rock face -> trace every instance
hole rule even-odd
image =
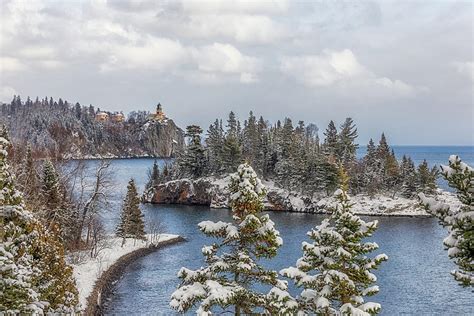
[[[160,185],[144,193],[142,199],[144,203],[165,204],[207,205],[213,208],[229,208],[228,200],[229,194],[227,188],[230,178],[222,178],[207,177],[193,180],[187,179],[174,180]],[[316,213],[327,213],[337,204],[333,197],[318,196],[313,198],[301,194],[276,187],[273,182],[263,181],[267,191],[267,195],[264,204],[264,210]],[[430,215],[422,208],[416,199],[408,199],[400,197],[391,197],[383,195],[372,197],[364,195],[351,196],[354,213],[362,215],[394,216],[426,217]],[[449,204],[456,204],[456,198],[453,194],[439,190],[437,198]]]
[[[158,120],[149,119],[144,111],[134,115],[123,121],[117,121],[110,119],[103,121],[97,120],[95,107],[82,107],[78,104],[75,106],[61,101],[61,103],[38,101],[34,103],[28,102],[24,103],[0,104],[0,124],[5,124],[9,130],[13,143],[23,145],[27,143],[31,146],[36,156],[45,156],[51,154],[63,158],[120,158],[143,157],[169,157],[173,155],[184,147],[184,132],[169,118]]]
[[[171,181],[151,189],[143,195],[143,201],[147,203],[166,204],[208,205],[213,208],[229,208],[228,200],[229,194],[227,187],[229,181],[229,177],[218,179],[211,177],[207,177],[194,180],[187,179],[183,179]],[[267,189],[267,196],[264,202],[265,210],[280,211],[309,212],[314,211],[314,204],[312,200],[308,198],[302,198],[291,192],[276,187],[270,182],[264,182]]]

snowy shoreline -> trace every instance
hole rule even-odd
[[[101,303],[110,292],[112,286],[121,276],[126,266],[135,260],[159,249],[165,246],[186,240],[179,235],[167,234],[162,234],[155,236],[148,234],[146,241],[142,240],[136,240],[132,238],[127,238],[124,246],[122,248],[122,238],[115,237],[108,239],[108,247],[102,250],[96,258],[90,258],[88,255],[86,260],[76,264],[72,264],[74,271],[74,275],[79,293],[79,303],[83,313],[88,314],[100,308]]]
[[[229,177],[220,178],[210,177],[195,179],[180,179],[167,182],[144,193],[141,200],[145,203],[164,204],[206,205],[214,209],[229,209],[228,201],[229,195],[227,188],[229,181]],[[353,204],[352,209],[355,214],[366,216],[390,216],[413,217],[432,217],[421,205],[417,198],[406,198],[399,196],[392,197],[388,195],[378,194],[372,197],[364,194],[349,197]],[[298,212],[305,213],[324,214],[335,202],[334,197],[320,196],[309,196],[280,188],[273,181],[262,181],[267,190],[267,194],[264,203],[266,211]],[[435,197],[445,203],[456,206],[459,202],[454,194],[439,189]]]

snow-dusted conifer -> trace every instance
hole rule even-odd
[[[26,148],[26,152],[24,157],[21,163],[20,170],[18,174],[18,181],[19,187],[23,193],[26,204],[36,204],[37,200],[36,194],[39,190],[39,176],[36,169],[31,146],[28,144]]]
[[[128,184],[127,188],[127,192],[122,209],[122,212],[119,224],[116,231],[117,236],[127,238],[145,239],[145,233],[143,215],[140,209],[139,205],[140,201],[135,183],[133,179],[131,179]]]
[[[416,187],[418,192],[422,192],[426,194],[433,194],[437,188],[436,181],[439,174],[438,170],[436,166],[430,169],[426,160],[425,160],[417,167]]]
[[[442,241],[447,248],[449,257],[453,259],[459,269],[452,271],[453,276],[461,285],[474,287],[474,169],[465,163],[456,155],[452,155],[449,159],[449,166],[441,166],[442,174],[448,182],[450,186],[456,189],[457,195],[463,206],[456,208],[438,201],[433,198],[424,196],[426,195],[422,192],[418,194],[422,202],[432,214],[438,217],[441,223],[449,229],[449,236]]]
[[[258,262],[262,258],[271,258],[275,256],[278,248],[282,245],[282,240],[279,235],[268,215],[260,215],[263,208],[262,200],[265,194],[264,187],[251,167],[247,164],[243,164],[238,167],[237,173],[232,174],[229,189],[234,222],[230,223],[206,221],[199,223],[200,230],[208,236],[218,238],[219,242],[201,248],[207,265],[194,271],[183,267],[177,275],[182,279],[182,285],[172,294],[170,306],[180,312],[186,312],[195,305],[200,304],[197,311],[199,315],[210,315],[211,311],[219,308],[239,315],[265,312],[278,315],[281,304],[287,305],[292,303],[292,299],[286,292],[286,283],[277,279],[278,272],[266,269]],[[255,286],[260,284],[274,286],[269,294],[259,293]]]
[[[0,314],[19,314],[70,313],[74,311],[78,301],[72,270],[65,262],[64,251],[61,243],[54,234],[49,232],[25,209],[22,196],[15,188],[15,180],[10,170],[7,160],[9,141],[4,137],[0,137],[0,275]],[[0,135],[6,136],[6,131],[0,128]]]
[[[348,196],[343,190],[339,189],[333,194],[338,202],[331,215],[307,234],[313,242],[302,242],[303,257],[297,260],[296,267],[291,267],[281,270],[281,274],[294,280],[297,287],[303,288],[298,302],[299,310],[307,313],[321,315],[335,315],[340,313],[344,315],[367,315],[376,314],[381,308],[380,304],[366,301],[363,297],[373,295],[379,291],[378,286],[374,285],[377,277],[370,271],[377,268],[381,262],[387,260],[387,255],[381,254],[369,259],[367,254],[377,249],[378,245],[373,242],[362,242],[363,238],[370,237],[377,227],[377,221],[365,222],[351,212],[351,204]]]
[[[148,180],[145,186],[145,190],[147,190],[152,189],[156,187],[160,184],[162,177],[161,178],[159,167],[157,161],[155,160],[153,164],[153,166],[151,170],[149,170],[148,176]]]

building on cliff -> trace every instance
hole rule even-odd
[[[158,121],[158,122],[162,122],[167,118],[163,111],[161,103],[158,103],[157,107],[156,105],[156,113],[150,114],[148,117],[149,120]]]
[[[125,119],[125,117],[123,113],[117,113],[112,115],[112,121],[116,123],[120,123],[124,121]]]
[[[109,115],[105,112],[97,112],[95,116],[95,120],[99,122],[104,122],[108,120],[109,119]]]

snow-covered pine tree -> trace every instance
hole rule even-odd
[[[126,196],[124,200],[120,222],[116,230],[116,235],[125,238],[146,239],[146,236],[143,215],[140,209],[140,201],[135,183],[132,178],[128,183]]]
[[[358,135],[356,126],[352,118],[346,118],[345,122],[340,126],[340,131],[338,137],[337,155],[346,168],[355,160],[356,156],[356,151],[359,146],[355,143],[355,139],[356,139]]]
[[[42,180],[41,193],[44,205],[44,208],[48,211],[48,215],[45,217],[49,220],[54,217],[53,211],[60,206],[61,202],[61,193],[59,179],[58,175],[54,166],[51,160],[45,160],[43,167],[43,173]]]
[[[401,172],[402,184],[401,193],[403,197],[411,198],[416,192],[416,169],[414,164],[411,158],[404,155],[402,159],[401,168]]]
[[[392,149],[389,155],[385,158],[385,162],[384,164],[385,168],[385,172],[384,176],[385,180],[385,189],[393,191],[393,197],[400,187],[401,182],[399,165],[394,152]]]
[[[148,176],[148,180],[145,187],[145,190],[148,190],[156,187],[160,184],[161,180],[160,172],[158,164],[156,160],[154,162],[151,170],[149,170]]]
[[[195,305],[199,303],[197,314],[202,315],[209,315],[213,309],[220,308],[236,315],[266,312],[273,314],[278,314],[277,302],[284,304],[290,299],[288,295],[281,297],[286,291],[286,282],[278,280],[278,272],[266,269],[259,263],[260,259],[274,257],[283,242],[268,215],[260,215],[263,208],[264,187],[258,178],[252,167],[247,164],[243,164],[238,167],[237,173],[232,174],[229,189],[234,222],[230,223],[206,221],[199,223],[200,230],[208,236],[218,238],[219,242],[201,248],[207,265],[194,271],[183,267],[177,275],[183,280],[181,286],[172,294],[170,306],[180,312],[186,312]],[[262,285],[273,286],[269,294],[259,293],[255,286]]]
[[[45,160],[43,167],[43,176],[41,180],[41,193],[42,210],[39,214],[44,224],[48,229],[52,229],[55,225],[59,225],[59,230],[65,242],[67,242],[73,239],[75,235],[77,227],[78,214],[77,212],[64,197],[59,178],[59,176],[53,164],[50,160]]]
[[[224,139],[224,134],[222,126],[222,121],[221,123],[217,118],[214,123],[210,125],[207,134],[206,143],[208,152],[209,162],[209,168],[211,173],[218,174],[222,171],[223,165],[222,167],[223,162],[222,162]]]
[[[436,167],[430,169],[426,160],[425,160],[417,167],[416,178],[416,186],[417,192],[422,192],[426,194],[433,194],[437,187],[436,181],[439,173]]]
[[[453,276],[461,285],[474,287],[474,169],[465,163],[456,155],[451,155],[449,159],[449,166],[441,166],[442,174],[451,187],[455,189],[462,206],[458,208],[437,201],[433,198],[424,196],[426,195],[422,192],[418,194],[421,201],[432,214],[439,218],[442,225],[447,227],[449,231],[448,237],[444,239],[443,243],[447,247],[449,257],[453,259],[459,269],[452,271]]]
[[[227,123],[227,129],[225,137],[222,155],[223,171],[228,172],[234,172],[238,166],[242,161],[242,151],[240,139],[239,125],[234,113],[231,110]]]
[[[26,204],[36,204],[38,199],[35,195],[36,195],[39,190],[39,176],[36,169],[33,157],[31,145],[29,143],[26,148],[26,152],[24,157],[21,163],[20,170],[18,174],[18,181],[19,187],[23,193]]]
[[[361,242],[365,238],[370,237],[377,227],[377,221],[365,222],[351,212],[351,204],[348,196],[343,190],[339,189],[333,194],[338,201],[330,216],[308,233],[312,243],[302,242],[303,257],[297,260],[296,267],[292,267],[281,270],[280,274],[293,279],[297,287],[303,288],[298,302],[299,310],[307,313],[321,315],[367,315],[376,314],[381,308],[380,304],[371,302],[365,302],[364,297],[373,295],[379,291],[378,286],[374,285],[376,278],[371,271],[379,266],[381,262],[387,260],[386,254],[380,254],[372,258],[367,257],[367,254],[377,249],[378,245],[373,242]]]
[[[0,128],[0,155],[0,267],[0,314],[12,315],[17,314],[69,313],[74,312],[78,302],[78,296],[71,268],[65,263],[64,250],[61,243],[54,234],[49,232],[25,209],[22,196],[15,188],[15,181],[7,161],[9,143],[6,131]]]
[[[337,129],[334,122],[331,120],[325,132],[323,133],[325,137],[323,148],[324,153],[328,156],[332,156],[337,157],[338,143],[338,134]]]
[[[191,125],[186,127],[186,135],[189,139],[189,142],[185,152],[182,160],[180,161],[182,170],[184,170],[185,175],[193,178],[197,178],[201,176],[204,172],[206,168],[206,161],[205,152],[203,147],[201,143],[201,136],[202,130],[199,126],[195,125]]]

